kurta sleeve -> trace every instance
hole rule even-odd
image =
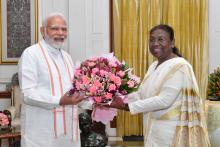
[[[139,100],[132,102],[128,103],[130,111],[133,114],[144,112],[149,112],[164,109],[169,108],[174,102],[178,97],[178,96],[180,93],[183,83],[183,74],[181,71],[177,71],[173,76],[164,83],[159,94],[153,97],[147,98],[143,98]]]
[[[21,58],[20,58],[18,66],[19,68],[19,81],[20,87],[22,91],[23,95],[23,100],[25,104],[41,107],[47,109],[51,109],[60,105],[59,104],[60,99],[56,97],[54,97],[50,95],[46,95],[46,92],[44,97],[42,97],[37,89],[38,83],[38,78],[39,74],[37,61],[36,56],[27,51],[24,51]]]

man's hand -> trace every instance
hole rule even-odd
[[[81,92],[76,92],[72,95],[68,95],[70,94],[66,93],[61,97],[60,101],[60,105],[76,105],[77,104],[86,98],[85,94]]]

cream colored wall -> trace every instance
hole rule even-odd
[[[69,35],[69,51],[74,61],[81,61],[89,57],[109,52],[110,49],[109,44],[110,41],[109,36],[109,0],[70,0],[69,3],[69,29],[71,33]]]

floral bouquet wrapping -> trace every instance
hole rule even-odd
[[[122,96],[126,95],[134,91],[138,88],[140,81],[138,77],[132,74],[132,69],[128,68],[128,67],[124,62],[120,63],[111,53],[107,56],[99,57],[93,57],[88,59],[81,63],[79,67],[75,69],[73,83],[73,87],[70,91],[70,94],[72,94],[76,91],[84,91],[89,98],[95,103],[103,105],[110,104],[113,99],[115,95]],[[112,111],[117,111],[111,108],[104,108],[102,109],[97,109],[93,111],[95,116],[100,120],[94,119],[97,121],[102,121],[103,123],[107,123],[104,117],[109,117],[106,119],[113,119],[116,114],[112,113],[108,115],[105,113]],[[103,116],[99,111],[105,112]]]

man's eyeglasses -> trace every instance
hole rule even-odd
[[[63,27],[55,26],[49,26],[45,27],[48,28],[52,31],[59,31],[60,30],[64,32],[67,32],[67,27]]]

